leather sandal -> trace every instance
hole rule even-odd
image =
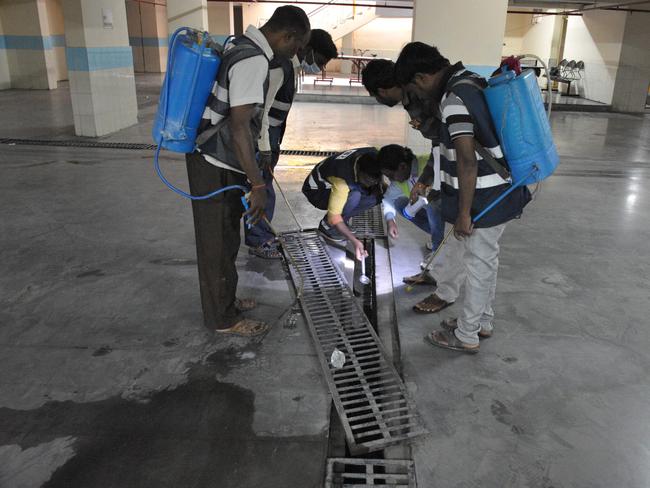
[[[438,297],[435,292],[413,306],[413,310],[418,313],[436,313],[452,305],[455,302],[447,302]]]
[[[436,286],[437,284],[436,280],[427,272],[422,272],[411,276],[404,277],[402,281],[408,285],[427,285]]]
[[[256,247],[249,247],[249,254],[265,259],[275,260],[277,259],[281,259],[282,255],[278,248],[268,243],[265,243],[260,246]]]
[[[443,320],[440,324],[442,328],[448,331],[453,332],[458,326],[457,322],[457,318],[450,318]],[[488,332],[486,331],[480,330],[478,334],[478,338],[485,339],[492,337],[492,331]]]
[[[264,322],[246,318],[241,320],[229,328],[225,329],[215,329],[215,332],[223,334],[228,334],[246,337],[252,337],[261,335],[269,331],[269,326]]]
[[[240,312],[247,312],[252,310],[256,308],[257,304],[255,299],[251,298],[235,298],[235,308]]]
[[[425,336],[425,341],[432,345],[446,349],[470,354],[474,354],[478,353],[480,349],[480,345],[470,345],[459,340],[454,333],[447,330],[441,330],[439,331],[434,331]]]

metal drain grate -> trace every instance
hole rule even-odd
[[[414,465],[413,461],[409,460],[356,459],[348,458],[328,458],[325,488],[365,487],[384,486],[411,488],[417,487]]]
[[[108,142],[96,141],[72,140],[46,140],[24,139],[5,139],[0,139],[0,144],[11,145],[23,145],[42,146],[65,147],[96,148],[133,150],[154,150],[157,145],[138,143]]]
[[[113,142],[90,140],[54,140],[32,139],[0,138],[0,144],[9,145],[22,145],[41,146],[64,147],[93,148],[130,150],[155,150],[157,146],[153,144],[141,143],[135,143]],[[306,150],[293,150],[281,150],[281,155],[296,156],[328,157],[338,153],[334,151]]]
[[[353,296],[352,292],[327,253],[323,241],[314,230],[302,233],[288,233],[281,236],[283,251],[291,264],[290,269],[294,283],[302,283],[301,305],[318,353],[319,359],[336,408],[345,432],[350,450],[354,455],[381,449],[426,433],[425,429],[412,401],[408,397],[405,386],[385,352],[375,331]],[[335,347],[345,354],[346,361],[342,369],[336,369],[328,363]]]
[[[355,216],[350,219],[350,227],[359,238],[365,237],[372,238],[383,238],[387,237],[384,226],[384,220],[381,205],[377,205],[359,215]]]

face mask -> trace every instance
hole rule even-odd
[[[315,62],[310,64],[305,61],[301,63],[303,71],[307,74],[319,74],[321,70],[320,68]]]

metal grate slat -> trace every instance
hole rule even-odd
[[[350,451],[355,454],[378,450],[426,433],[413,403],[408,397],[406,388],[386,353],[372,325],[355,299],[351,290],[326,251],[324,243],[316,231],[284,233],[281,237],[282,248],[290,265],[290,271],[295,283],[302,283],[301,305],[319,356],[319,360],[348,441]],[[329,360],[335,346],[345,354],[346,362],[343,368],[337,370],[330,365]]]
[[[368,210],[350,219],[350,227],[358,238],[386,238],[387,236],[384,225],[384,220],[381,205],[376,205]]]
[[[350,458],[328,458],[327,465],[325,488],[344,488],[353,487],[357,488],[380,486],[389,486],[399,488],[417,488],[416,476],[413,460],[358,459]]]

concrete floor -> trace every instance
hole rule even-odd
[[[231,487],[321,487],[329,416],[329,397],[304,323],[290,329],[281,315],[291,300],[281,265],[256,260],[242,251],[239,257],[242,296],[256,295],[262,306],[254,313],[276,324],[263,341],[225,340],[202,331],[190,206],[165,189],[154,176],[149,152],[0,145],[0,401],[0,487]],[[650,368],[648,310],[650,264],[647,259],[650,201],[644,184],[650,178],[650,116],[561,112],[551,120],[563,163],[519,221],[511,223],[503,237],[497,302],[497,331],[477,356],[459,356],[427,346],[421,338],[443,318],[454,315],[453,307],[434,317],[411,313],[411,305],[431,290],[406,293],[400,277],[417,269],[425,236],[407,222],[400,222],[401,237],[391,249],[405,378],[431,433],[412,448],[420,487],[526,487],[537,488],[646,487],[650,485]],[[405,140],[405,120],[401,110],[375,106],[295,104],[284,148],[336,149]],[[52,92],[0,91],[2,137],[73,139],[68,93],[59,90]],[[298,189],[313,160],[283,158],[278,174],[304,225],[315,225],[320,213],[308,207]],[[150,78],[139,78],[140,124],[103,139],[147,143],[157,90]],[[180,158],[167,156],[163,167],[173,182],[186,183]],[[281,231],[295,227],[280,199],[276,224]]]

